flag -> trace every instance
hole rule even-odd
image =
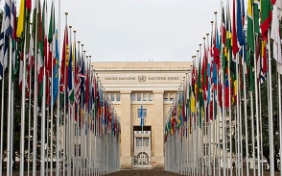
[[[221,22],[222,20],[221,25],[221,48],[220,46],[221,50],[220,52],[221,56],[221,66],[223,70],[226,70],[227,64],[226,56],[227,56],[226,39],[226,23],[225,14],[224,7],[222,7],[221,16]]]
[[[72,51],[70,51],[69,61],[68,66],[68,94],[70,102],[72,105],[74,102],[74,90],[73,83],[74,85],[73,76],[73,72],[72,67],[73,69],[72,55]],[[71,45],[70,48],[72,47]]]
[[[62,54],[61,67],[60,72],[61,70],[60,88],[60,92],[63,93],[64,93],[65,89],[66,89],[66,85],[67,75],[66,68],[67,70],[67,64],[66,64],[68,60],[67,61],[68,57],[68,33],[67,24],[65,27],[63,43]]]
[[[6,67],[7,69],[8,61],[8,54],[9,42],[9,38],[10,38],[12,33],[11,24],[11,4],[10,0],[5,0],[4,11],[2,22],[2,25],[0,37],[0,45],[1,49],[0,54],[0,80],[3,78]]]
[[[51,98],[51,106],[53,106],[55,101],[56,101],[58,94],[58,85],[59,80],[58,76],[59,62],[58,40],[58,31],[56,30],[55,23],[55,7],[53,3],[52,2],[51,11],[51,15],[50,19],[48,37],[48,41],[50,45],[49,49],[51,52],[50,51],[49,62],[50,60],[52,67],[47,71],[52,75],[51,78],[52,79],[51,82],[52,82],[51,87],[52,91]]]
[[[144,118],[143,105],[141,105],[139,116],[140,116],[140,127],[143,127],[144,125]]]
[[[239,51],[238,44],[237,35],[236,22],[238,23],[238,21],[236,21],[236,15],[235,9],[236,5],[235,4],[235,0],[233,0],[233,10],[232,14],[233,13],[232,28],[232,47],[233,55],[235,56],[238,51]]]
[[[217,25],[217,21],[215,24],[215,28],[213,42],[213,53],[214,63],[216,64],[216,68],[219,69],[220,65],[220,58],[219,49],[220,51],[219,47],[220,49],[219,42],[220,44],[219,40],[218,31]]]
[[[41,12],[40,3],[39,6],[39,10],[37,19],[38,19],[36,26],[37,24],[38,26],[38,51],[38,63],[37,67],[38,77],[38,82],[40,90],[39,93],[39,97],[40,99],[43,95],[43,77],[45,73],[44,72],[44,56],[47,56],[45,55],[44,54],[44,49],[45,49],[44,45],[45,25],[45,16],[46,4],[44,0],[43,7],[42,11],[43,9],[42,18],[41,16]]]
[[[270,0],[263,0],[259,1],[261,2],[261,9],[260,7],[261,11],[261,33],[263,40],[267,41],[268,35],[268,30],[270,27],[271,22],[272,18],[272,15],[271,4]]]
[[[276,1],[273,7],[273,17],[271,31],[271,39],[273,39],[273,56],[276,61],[277,65],[277,69],[278,73],[282,74],[282,64],[281,47],[280,30],[279,25],[279,21],[281,18],[282,4],[281,0],[276,0]]]
[[[33,69],[34,65],[34,42],[33,35],[30,35],[30,40],[29,38],[30,42],[29,43],[28,54],[27,69],[28,72],[27,75],[26,95],[28,98],[30,93],[31,87],[30,88],[31,75],[31,70]]]
[[[237,0],[237,33],[238,41],[240,45],[241,46],[245,45],[245,41],[243,28],[245,19],[244,19],[245,17],[244,12],[245,10],[243,6],[244,4],[244,0],[242,0],[242,3],[241,0]]]
[[[252,49],[250,50],[254,51],[254,35],[253,30],[254,32],[253,27],[253,4],[252,0],[248,0],[248,3],[247,18],[248,21],[247,26],[248,24],[247,29],[247,42],[249,49]]]
[[[18,19],[17,28],[16,35],[18,38],[21,37],[24,27],[24,23],[25,9],[25,0],[21,0],[20,7],[20,9]]]

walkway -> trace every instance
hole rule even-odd
[[[142,169],[144,170],[138,169],[123,169],[123,170],[109,174],[104,175],[107,176],[180,176],[180,174],[178,174],[166,171],[163,169]]]

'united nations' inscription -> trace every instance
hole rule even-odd
[[[135,77],[134,76],[131,76],[127,77],[104,77],[104,80],[135,80]]]
[[[141,75],[139,76],[131,76],[115,77],[113,76],[105,77],[104,76],[104,80],[113,81],[123,80],[124,81],[137,80],[142,83],[145,82],[146,82],[146,80],[154,81],[173,80],[180,80],[180,77],[176,76],[152,76],[146,77],[145,75]]]

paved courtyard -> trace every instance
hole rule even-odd
[[[166,171],[163,169],[132,169],[125,169],[118,172],[116,172],[109,174],[104,175],[106,176],[180,176],[180,174],[178,174]]]

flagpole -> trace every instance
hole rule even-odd
[[[13,140],[14,142],[14,129],[15,123],[14,118],[15,120],[14,115],[14,80],[12,80],[12,87],[11,94],[12,92],[11,98],[12,96],[11,107],[11,116],[12,120],[10,121],[12,121],[11,126],[11,141],[12,143],[11,148],[11,152],[10,152],[13,159],[12,160],[11,174],[13,175],[13,166],[14,166],[16,161],[14,159],[15,158],[14,145]]]
[[[249,147],[248,130],[248,123],[247,106],[247,99],[246,82],[246,75],[245,70],[246,70],[245,68],[246,66],[244,62],[243,67],[243,91],[244,97],[243,95],[244,101],[244,115],[245,131],[245,143],[246,153],[246,157],[248,160],[246,163],[247,172],[247,176],[249,176]],[[242,53],[245,55],[245,52]],[[237,89],[239,89],[238,86]]]
[[[49,139],[50,141],[49,136],[49,121],[50,111],[48,106],[44,109],[46,109],[45,121],[46,125],[45,124],[46,128],[45,135],[46,136],[45,147],[44,146],[45,152],[45,160],[43,160],[47,162],[46,163],[44,167],[45,167],[45,171],[48,171],[43,173],[47,176],[48,176],[49,172],[48,174],[49,162],[49,158],[52,158],[49,155]],[[48,77],[46,74],[46,79],[48,79]],[[51,127],[50,130],[52,130]],[[48,86],[47,84],[46,86]],[[46,101],[48,101],[47,99]],[[49,86],[50,88],[50,85]]]
[[[2,91],[1,106],[1,147],[0,151],[1,149],[0,154],[0,175],[2,175],[3,167],[3,141],[4,135],[3,136],[4,127],[4,123],[3,125],[4,121],[4,95],[5,97],[4,91],[5,87],[4,85],[5,79],[4,81],[5,76],[4,75],[4,68],[3,70],[2,86]]]
[[[195,156],[195,161],[194,165],[195,169],[195,173],[196,175],[200,174],[199,169],[198,163],[199,157],[199,138],[198,140],[199,132],[198,123],[202,124],[201,123],[201,118],[199,121],[198,117],[200,117],[201,110],[199,110],[199,103],[197,99],[196,107],[197,105],[196,116],[196,121],[194,125],[195,125],[196,134],[195,132],[194,137],[194,138],[196,141],[194,150]],[[196,64],[200,65],[197,63],[202,61],[200,59],[201,55],[201,45],[203,44],[199,44],[199,50],[197,50]],[[199,57],[199,61],[197,60]],[[198,84],[197,86],[199,86]]]
[[[60,145],[62,138],[60,138],[61,134],[60,127],[60,91],[57,96],[57,111],[55,117],[57,118],[56,121],[56,176],[59,176],[60,174],[61,163],[60,160],[61,156],[60,155]],[[60,79],[61,74],[59,68],[60,68],[58,63],[56,63],[58,67],[58,79]],[[58,83],[57,88],[59,92],[60,89],[60,83]],[[56,32],[56,36],[58,39],[58,32]],[[57,56],[60,57],[60,54]],[[55,58],[58,59],[59,61],[59,58]],[[60,52],[58,51],[57,51],[55,52]],[[57,81],[59,82],[61,81]],[[59,1],[60,3],[60,0]],[[59,40],[58,41],[59,43]]]
[[[11,140],[12,138],[12,126],[13,122],[12,107],[12,40],[9,36],[9,67],[8,92],[8,103],[7,116],[8,120],[7,127],[8,134],[7,135],[7,176],[13,175],[12,174],[12,152],[12,145],[13,145]]]
[[[281,114],[282,116],[281,108],[278,108],[279,114],[279,133],[280,145],[280,149],[282,146],[282,133]],[[278,78],[277,82],[278,80],[278,100],[279,106],[277,107],[281,107],[281,82],[280,73],[277,73]],[[280,167],[280,173],[282,170],[282,162],[280,162],[280,166],[277,167]],[[279,151],[281,157],[281,148]]]
[[[66,72],[67,66],[66,68],[66,64],[67,63],[63,63],[64,71],[64,84],[63,82],[64,86],[63,95],[64,93],[63,97],[64,97],[63,103],[64,101],[63,106],[64,104],[63,111],[63,118],[64,124],[63,122],[64,133],[63,131],[64,135],[64,145],[63,149],[64,153],[63,164],[63,176],[65,176],[65,167],[67,154],[66,153],[67,144],[66,139],[67,135],[66,134],[66,129],[67,131],[66,126],[66,92],[65,90],[67,89],[66,84],[67,83],[66,76],[67,70]],[[65,23],[67,27],[67,18],[68,12],[65,12]],[[65,53],[65,58],[66,56],[66,48],[63,48],[63,52]],[[68,31],[66,35],[68,36]],[[65,40],[65,36],[64,39]],[[65,43],[65,41],[63,42]],[[66,62],[66,60],[64,61]]]
[[[267,91],[268,89],[268,105],[269,103],[268,110],[268,122],[269,130],[268,128],[269,134],[269,146],[270,164],[270,175],[274,175],[274,147],[273,130],[273,116],[272,99],[272,80],[271,58],[270,41],[270,37],[268,37],[268,43],[267,47],[268,51],[268,78],[269,76],[267,83],[268,81]],[[268,32],[268,36],[270,36],[270,29]]]
[[[141,169],[143,170],[143,127],[144,123],[143,110],[143,105],[141,104],[140,112],[139,116],[140,114],[140,118],[141,132],[141,164],[142,162],[141,167],[142,165]]]
[[[29,108],[28,113],[29,111],[28,120],[28,155],[27,162],[28,160],[27,167],[27,172],[28,176],[30,175],[30,146],[31,130],[31,105],[32,91],[31,86],[32,86],[31,82],[32,78],[31,69],[32,71],[31,64],[31,58],[32,56],[30,46],[29,51],[29,67],[30,67],[28,71],[29,71],[30,81],[28,82],[29,86],[29,99],[28,97],[29,103]],[[32,23],[30,23],[31,28],[32,27]]]
[[[35,44],[34,49],[35,53],[34,68],[35,68],[34,75],[34,100],[33,123],[34,121],[33,126],[33,176],[36,176],[37,166],[37,122],[38,114],[37,116],[38,106],[38,75],[37,70],[38,60],[38,56],[37,52],[38,48],[37,44],[38,36],[38,24],[35,24],[34,24],[36,29],[35,30]],[[37,23],[38,19],[38,9],[39,7],[38,2],[39,4],[38,0],[35,1],[36,7],[36,23]]]
[[[46,111],[46,65],[44,65],[43,68],[44,69],[43,74],[43,95],[42,100],[41,117],[41,171],[41,175],[44,175],[45,171],[45,127],[46,115],[45,117]]]
[[[63,140],[61,139],[59,134],[61,133],[60,130],[60,93],[58,93],[57,98],[57,102],[56,123],[56,176],[59,176],[60,174],[60,143],[59,141]],[[61,48],[60,44],[61,44],[59,39],[58,39],[61,34],[61,0],[58,0],[58,7],[59,5],[58,12],[59,10],[58,15],[59,16],[58,19],[59,19],[58,22],[57,27],[58,25],[58,32],[56,32],[56,36],[58,40],[58,48]],[[58,63],[57,62],[58,70],[58,79],[60,79],[61,75],[60,71],[60,67]],[[60,81],[58,81],[58,88],[57,86],[58,92],[60,89]],[[55,58],[58,59],[60,62],[60,53],[58,56],[59,58]],[[58,37],[58,33],[60,34]],[[59,51],[55,51],[57,52],[59,53]]]
[[[73,119],[75,118],[76,114],[75,108],[76,104],[76,81],[74,81],[74,86],[73,84],[74,92],[74,103],[73,107],[74,105],[73,111],[74,115],[72,119],[72,127],[74,127],[74,133],[77,134],[77,130],[76,126],[77,124]],[[76,161],[76,157],[75,152],[76,154],[76,149],[75,147],[73,151],[72,149],[73,155],[72,161],[73,169],[73,175],[75,174],[75,170],[76,166],[75,168],[76,165],[74,161]],[[73,66],[74,73],[75,77],[74,75],[74,80],[76,80],[76,61],[77,57],[76,52],[76,47],[75,47],[74,56],[73,55],[74,59],[73,61],[74,63],[74,68]],[[76,30],[73,31],[74,35],[74,46],[77,46],[76,45]],[[72,133],[72,138],[73,142],[71,145],[74,144],[76,144],[75,135],[74,136],[72,132],[71,135]],[[71,49],[72,51],[72,48]]]
[[[72,123],[72,107],[69,97],[70,99],[70,93],[69,91],[74,91],[72,90],[68,90],[68,117],[67,115],[68,132],[67,149],[67,175],[70,176],[71,174],[71,145],[72,137],[71,133]],[[70,44],[72,41],[72,26],[70,25],[69,27],[70,31],[69,33],[70,35]],[[72,55],[71,52],[72,52],[72,48],[68,46],[69,55]],[[71,58],[67,58],[68,60],[68,64],[73,64],[70,61],[70,59]],[[65,80],[66,81],[73,81],[71,80]],[[68,65],[67,69],[69,69],[69,65]],[[72,75],[72,68],[71,69],[71,73]],[[70,75],[68,75],[68,78],[69,79],[69,77]]]
[[[183,174],[185,175],[189,174],[187,173],[188,169],[188,121],[187,117],[188,111],[187,113],[188,109],[187,107],[188,99],[188,79],[187,75],[188,77],[188,72],[186,72],[186,77],[184,77],[185,79],[186,91],[183,92],[186,94],[184,99],[185,103],[184,102],[185,107],[184,118],[186,118],[186,121],[184,127],[184,132],[183,130],[184,134],[185,138],[184,138],[183,157],[182,166],[183,164],[184,168]]]
[[[78,136],[82,137],[81,136],[80,127],[80,106],[78,101],[78,113],[77,111],[78,115],[76,125],[77,125],[76,130],[76,146],[77,144],[76,151],[76,175],[79,175],[79,168],[80,170],[79,163],[79,158],[80,156],[78,155],[79,151],[78,146],[79,145],[81,146],[81,142],[79,139],[78,141]],[[81,58],[80,53],[80,41],[77,41],[78,45],[78,50],[79,56],[78,54],[79,59],[81,59],[80,56]],[[80,89],[80,88],[81,87],[77,88]],[[79,141],[79,143],[77,142]],[[77,57],[76,58],[77,60]]]
[[[201,145],[201,140],[198,138],[200,130],[202,124],[201,123],[201,119],[198,118],[201,117],[201,111],[199,106],[199,102],[197,98],[196,105],[197,109],[195,115],[196,121],[195,119],[194,126],[195,131],[194,138],[195,142],[194,151],[193,151],[195,154],[194,169],[195,167],[195,174],[200,174],[201,169],[200,171],[201,164],[201,160],[199,160],[200,154],[201,151],[202,153],[202,148],[198,145]],[[197,50],[196,63],[198,66],[197,71],[199,71],[199,63],[201,63],[201,48],[202,44],[199,44],[199,49]],[[197,92],[199,95],[199,86],[197,83]],[[200,167],[198,166],[200,165]],[[198,80],[197,81],[198,83]]]
[[[226,121],[225,116],[225,98],[224,85],[225,87],[224,80],[224,72],[222,66],[221,68],[221,77],[222,81],[221,79],[222,85],[222,130],[223,146],[223,164],[224,162],[223,171],[223,175],[226,176],[226,138],[225,140],[226,136],[225,121]]]
[[[51,125],[50,136],[50,147],[51,145],[50,150],[51,150],[50,153],[50,161],[51,159],[50,166],[50,175],[53,176],[53,134],[54,136],[53,131],[54,131],[53,124],[54,126],[53,122],[54,110],[53,104],[54,98],[54,94],[53,96],[54,92],[53,90],[54,84],[54,70],[53,59],[54,55],[52,53],[51,55],[51,85],[50,92],[51,92],[50,96],[51,100],[50,106],[51,110],[51,123],[50,127]],[[52,41],[52,46],[55,44],[53,43],[57,41]],[[51,48],[54,49],[54,51],[51,52],[53,53],[57,51],[55,51],[54,47]],[[49,136],[47,133],[47,137]],[[54,38],[52,39],[54,40]],[[48,123],[49,125],[49,122]]]
[[[91,106],[87,106],[90,108],[89,111],[89,117],[90,115],[89,122],[89,139],[90,137],[89,148],[89,175],[92,175],[92,154],[93,156],[92,147],[92,131],[93,133],[92,124],[93,112],[92,110],[93,104],[91,104],[95,102],[92,102],[92,95],[93,97],[92,92],[93,94],[92,89],[93,84],[92,86],[93,77],[93,65],[91,65],[91,55],[89,55],[89,65],[90,81],[90,86],[91,84],[90,89],[91,93],[89,99],[90,102],[89,102]],[[110,146],[112,146],[111,144]]]
[[[23,176],[24,172],[24,146],[25,128],[25,93],[26,87],[25,89],[26,73],[26,32],[25,32],[24,43],[24,47],[23,54],[24,52],[23,61],[23,72],[19,74],[22,74],[22,88],[21,111],[21,129],[20,144],[21,142],[20,149],[20,176]],[[26,22],[25,24],[25,29],[26,31]]]
[[[228,98],[229,104],[228,102],[229,108],[228,106],[229,112],[229,137],[230,159],[230,164],[229,162],[230,170],[230,176],[234,175],[233,174],[232,165],[232,157],[233,159],[232,154],[233,150],[232,141],[232,117],[231,102],[232,104],[231,99],[231,83],[232,85],[230,71],[231,64],[231,60],[229,57],[228,62],[228,70],[229,68],[228,75],[228,81],[229,85],[228,90],[229,97]],[[228,58],[229,56],[231,51],[228,51]],[[236,93],[237,95],[237,92]]]

